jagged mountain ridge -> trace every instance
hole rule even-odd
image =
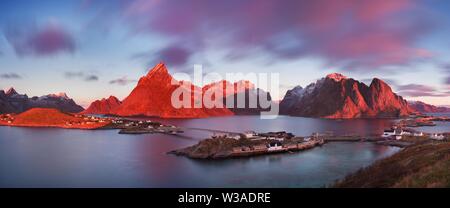
[[[51,94],[38,97],[36,96],[30,98],[25,94],[20,94],[12,87],[5,92],[4,90],[0,90],[0,113],[19,113],[24,112],[32,108],[52,108],[57,109],[63,112],[76,113],[80,112],[84,110],[84,108],[76,104],[74,100],[68,97],[65,93]]]
[[[421,113],[443,113],[450,112],[450,108],[447,107],[437,106],[429,104],[419,101],[410,101],[409,104],[410,107],[416,111],[417,111]]]
[[[280,110],[282,114],[297,116],[313,117],[334,118],[374,118],[399,117],[408,115],[414,111],[409,108],[406,100],[392,92],[391,87],[383,81],[375,77],[369,86],[352,78],[348,78],[341,74],[333,73],[304,88],[298,86],[293,89],[288,91],[283,99],[280,103]]]
[[[81,113],[84,114],[109,114],[114,111],[120,106],[122,102],[117,98],[114,96],[109,96],[111,97],[100,99],[102,100],[97,100],[91,103],[89,107]]]

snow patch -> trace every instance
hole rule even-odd
[[[333,74],[328,74],[326,77],[326,78],[331,79],[337,82],[339,82],[339,81],[347,79],[347,77],[339,73],[331,73]]]

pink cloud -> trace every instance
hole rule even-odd
[[[5,36],[8,41],[13,47],[16,53],[20,56],[32,55],[41,56],[51,55],[63,52],[73,53],[76,47],[75,45],[75,41],[72,35],[59,25],[51,23],[39,26],[33,25],[22,25],[22,27],[15,26],[6,29]]]
[[[431,97],[447,97],[450,95],[449,92],[442,92],[437,90],[433,87],[425,85],[415,84],[408,84],[406,85],[401,85],[397,86],[398,92],[400,95],[412,97],[420,97],[424,96]]]
[[[424,12],[413,0],[378,1],[368,0],[342,0],[338,1],[320,0],[288,0],[280,1],[270,0],[260,1],[254,0],[242,1],[238,0],[216,1],[201,0],[183,1],[166,0],[162,1],[150,1],[134,0],[123,4],[126,21],[132,26],[134,31],[141,33],[159,33],[172,39],[176,42],[188,42],[192,52],[207,46],[207,40],[223,36],[223,47],[229,49],[232,54],[238,53],[243,55],[248,49],[258,47],[275,58],[284,58],[289,59],[307,56],[319,56],[331,64],[348,69],[373,69],[393,65],[404,65],[416,60],[431,57],[432,53],[416,45],[417,40],[429,31],[430,27]],[[279,47],[285,41],[286,34],[291,37],[291,42],[300,43],[290,47]]]
[[[186,64],[188,60],[190,55],[190,51],[186,50],[185,48],[174,46],[170,46],[168,47],[163,49],[157,54],[158,56],[157,58],[161,61],[163,61],[169,64],[176,66],[178,66]]]

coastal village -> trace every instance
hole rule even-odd
[[[142,121],[115,117],[102,117],[90,115],[77,114],[63,113],[55,109],[39,108],[35,108],[20,114],[0,114],[0,126],[37,127],[47,127],[73,129],[85,129],[89,130],[102,129],[120,129],[119,134],[149,134],[153,133],[172,134],[176,134],[184,132],[179,128],[172,125],[166,125],[149,120]]]
[[[420,142],[429,140],[440,141],[449,140],[450,133],[427,133],[415,130],[416,127],[429,126],[434,126],[436,122],[449,122],[450,118],[444,117],[422,116],[411,116],[400,120],[395,125],[378,135],[334,135],[333,132],[319,133],[314,133],[309,136],[295,136],[294,134],[283,131],[276,132],[258,133],[253,131],[249,131],[241,133],[222,133],[218,130],[209,138],[202,140],[197,144],[189,147],[168,152],[171,154],[182,155],[192,158],[203,159],[211,159],[241,157],[278,153],[292,153],[298,151],[307,150],[324,144],[328,142],[375,142],[381,145],[386,145],[402,147],[406,147]],[[176,135],[184,133],[184,128],[172,125],[168,125],[149,120],[142,120],[120,117],[108,117],[68,113],[64,113],[55,109],[41,108],[35,108],[20,114],[0,114],[0,125],[10,126],[31,127],[46,127],[76,129],[86,129],[90,130],[101,129],[118,129],[120,134],[152,134],[156,133],[165,134]]]

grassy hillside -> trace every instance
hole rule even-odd
[[[450,187],[450,142],[438,142],[434,141],[415,145],[407,148],[392,156],[377,162],[372,165],[346,177],[346,178],[336,183],[333,187],[365,187],[369,188],[378,187],[396,187],[400,188],[407,187],[421,187],[425,188],[436,187]]]

